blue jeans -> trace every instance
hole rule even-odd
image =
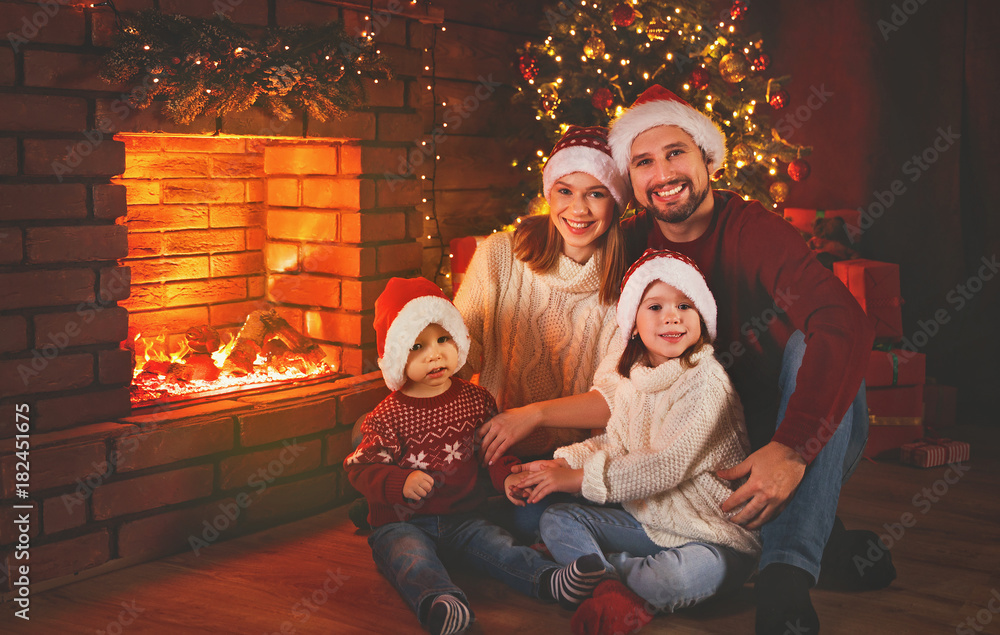
[[[654,543],[632,515],[618,507],[563,503],[550,506],[542,516],[540,526],[543,540],[558,563],[567,564],[581,556],[593,553],[602,554],[606,570],[659,611],[670,612],[696,604],[718,594],[737,589],[746,581],[756,566],[756,557],[719,545],[692,541],[679,547],[665,548]]]
[[[868,435],[868,417],[863,381],[856,397],[832,436],[807,469],[803,478],[788,505],[778,516],[764,525],[761,530],[763,550],[759,567],[763,569],[771,563],[785,563],[806,570],[818,581],[823,551],[833,526],[841,486],[853,472],[861,458]],[[781,398],[776,427],[783,420],[788,401],[796,386],[796,378],[806,347],[802,331],[796,331],[789,339],[785,348],[779,382]]]
[[[437,553],[453,555],[476,570],[500,580],[516,590],[533,597],[540,597],[540,582],[544,573],[560,567],[529,547],[516,545],[512,536],[506,531],[472,513],[418,516],[407,521],[391,523],[374,529],[368,540],[377,569],[397,590],[424,626],[433,599],[442,594],[453,594],[468,606],[467,597],[452,581]]]

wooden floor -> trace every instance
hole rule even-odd
[[[388,583],[375,572],[364,535],[357,534],[342,508],[299,522],[212,546],[196,556],[189,552],[40,593],[32,598],[30,625],[12,617],[13,605],[1,605],[0,633],[74,633],[239,633],[244,634],[423,633],[418,623]],[[994,610],[1000,609],[1000,456],[1000,429],[960,428],[952,436],[973,442],[972,458],[963,476],[943,467],[923,470],[888,462],[864,462],[843,493],[840,514],[849,528],[868,528],[885,533],[884,524],[899,523],[908,512],[914,520],[891,547],[899,578],[890,588],[878,592],[848,593],[813,590],[813,599],[821,619],[823,633],[955,633],[960,624],[970,625],[967,632],[1000,633],[1000,616],[987,608],[992,598]],[[478,619],[470,633],[568,633],[571,612],[515,594],[500,583],[459,572],[454,579],[467,592]],[[643,633],[753,633],[752,592],[748,584],[735,600],[656,618]]]

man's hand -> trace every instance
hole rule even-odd
[[[539,419],[537,414],[532,406],[528,405],[520,408],[516,408],[499,413],[481,426],[477,432],[482,446],[484,463],[488,465],[492,464],[494,460],[504,455],[510,447],[529,436],[537,427]]]
[[[721,510],[727,513],[745,503],[745,507],[730,520],[752,530],[757,529],[780,513],[788,503],[805,474],[806,462],[797,452],[782,444],[772,441],[747,457],[743,462],[731,468],[717,471],[719,477],[728,480],[737,480],[749,474],[749,479],[723,502]]]
[[[520,488],[532,490],[526,502],[530,504],[539,502],[549,494],[556,492],[579,493],[582,487],[583,477],[583,469],[574,469],[567,467],[552,467],[538,471],[530,471],[519,483]]]
[[[403,486],[403,496],[408,499],[413,500],[420,500],[426,497],[434,489],[434,478],[422,471],[413,471],[407,477]]]

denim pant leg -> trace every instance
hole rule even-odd
[[[546,559],[537,551],[530,547],[516,544],[514,537],[505,529],[477,515],[469,514],[442,517],[441,548],[457,555],[466,563],[477,570],[503,582],[512,588],[531,597],[540,598],[540,581],[547,571],[560,568],[555,563]]]
[[[802,568],[818,580],[822,555],[833,525],[841,487],[859,462],[867,437],[868,425],[864,383],[835,431],[809,467],[787,507],[776,517],[761,528],[763,551],[759,566],[761,570],[771,563],[783,563]],[[779,384],[781,399],[777,420],[779,424],[783,420],[788,401],[796,386],[796,378],[806,348],[802,331],[796,331],[790,338],[785,348]]]
[[[516,506],[512,504],[505,498],[500,501],[493,502],[489,514],[488,519],[512,533],[518,542],[528,545],[536,544],[541,541],[539,526],[540,519],[544,511],[553,504],[565,502],[574,502],[580,498],[565,493],[557,492],[547,496],[539,502],[523,506]]]
[[[557,560],[564,564],[589,553],[600,553],[609,571],[658,611],[672,611],[699,603],[721,592],[739,588],[754,570],[756,558],[719,545],[693,542],[674,548],[665,548],[653,542],[636,519],[623,509],[571,504],[561,504],[550,507],[542,516],[541,529],[546,544]]]
[[[404,522],[395,522],[376,528],[368,538],[377,569],[394,587],[425,627],[431,601],[439,595],[448,594],[456,596],[468,607],[468,601],[464,593],[453,583],[437,553],[438,530],[439,516],[423,516]]]

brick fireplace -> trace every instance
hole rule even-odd
[[[350,447],[351,425],[387,393],[374,364],[373,302],[390,277],[419,275],[422,262],[421,182],[416,178],[387,180],[423,132],[417,93],[429,23],[441,22],[441,14],[392,1],[375,3],[383,18],[376,40],[390,59],[396,78],[369,88],[369,103],[339,121],[311,124],[306,138],[300,121],[278,122],[253,109],[225,121],[220,135],[207,117],[183,127],[168,122],[155,106],[140,112],[119,108],[132,86],[110,86],[97,77],[101,48],[109,43],[114,19],[105,11],[67,4],[24,47],[0,49],[0,362],[0,593],[10,598],[16,541],[11,506],[16,500],[15,407],[26,403],[30,411],[31,582],[40,589],[183,550],[209,548],[215,540],[314,513],[352,498],[340,466]],[[190,326],[208,325],[226,334],[237,330],[250,312],[269,307],[322,347],[334,375],[320,382],[233,393],[195,403],[130,405],[132,354],[121,345],[135,333],[176,343]],[[233,19],[251,24],[291,24],[340,19],[349,27],[367,23],[368,3],[246,0],[234,4]],[[39,5],[0,0],[0,30],[18,31]],[[159,1],[161,10],[198,15],[207,4]],[[153,2],[118,0],[122,11],[144,8]]]

